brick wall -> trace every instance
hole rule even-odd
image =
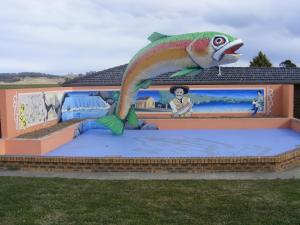
[[[228,171],[272,171],[283,170],[295,166],[300,165],[300,148],[274,157],[227,157],[205,158],[88,158],[42,157],[28,157],[0,156],[0,169],[15,169],[41,171],[77,171],[100,172],[149,172],[153,173],[160,172],[188,172],[192,173],[201,172]]]

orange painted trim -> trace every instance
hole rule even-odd
[[[197,112],[192,112],[191,117],[188,118],[195,118],[199,119],[208,118],[217,118],[215,119],[222,118],[250,118],[254,117],[253,118],[259,117],[265,115],[265,113],[261,112],[259,112],[255,115],[257,116],[252,116],[251,112],[247,112],[243,113],[239,112],[235,112],[227,113],[229,112],[219,113],[215,113]],[[137,112],[138,118],[143,119],[168,119],[166,118],[173,119],[178,119],[172,117],[172,113],[170,112],[156,112],[152,113],[146,112]]]
[[[156,124],[160,130],[188,130],[211,129],[248,129],[269,128],[290,128],[290,118],[208,118],[204,119],[184,118],[178,118],[176,119],[146,119],[146,122]]]
[[[294,130],[298,132],[300,132],[300,119],[292,118],[290,122],[291,122],[290,127]]]
[[[82,86],[78,87],[68,87],[72,89],[72,91],[102,91],[100,90],[115,91],[120,90],[121,86]],[[67,88],[66,86],[65,88]]]
[[[4,120],[6,123],[6,101],[5,90],[0,90],[0,135],[1,133],[0,137],[4,135],[3,134],[5,133],[3,122],[4,124]]]
[[[4,139],[0,139],[0,155],[4,155],[5,153],[5,140]]]
[[[75,131],[78,127],[80,123],[78,123],[73,125],[72,125],[63,129],[52,134],[42,138],[41,141],[41,154],[44,154],[55,149],[64,144],[72,140],[73,140]]]
[[[41,153],[41,145],[40,140],[36,139],[7,139],[6,141],[6,145],[5,154],[8,155],[40,155]]]
[[[73,140],[75,130],[76,130],[79,124],[79,123],[72,125],[49,135],[38,139],[25,139],[19,138],[7,139],[6,142],[6,147],[5,154],[8,155],[42,155],[57,148],[62,145],[72,140]]]
[[[287,117],[292,118],[294,113],[294,85],[283,85],[282,88],[283,89],[282,93],[283,97],[282,96],[283,101],[282,110],[283,110],[282,112],[283,116]]]

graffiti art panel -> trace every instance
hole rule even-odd
[[[16,129],[24,129],[37,124],[45,123],[52,120],[58,119],[60,112],[61,108],[61,104],[64,92],[58,93],[60,92],[36,92],[34,93],[20,93],[14,98],[18,102],[14,103],[15,111],[14,109],[16,124]]]

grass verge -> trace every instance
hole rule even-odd
[[[300,180],[269,180],[235,181],[123,181],[106,181],[48,178],[30,178],[0,177],[0,225],[7,225],[13,224],[24,225],[47,224],[77,224],[120,224],[125,225],[129,224],[136,225],[153,224],[157,225],[164,224],[182,224],[186,225],[201,224],[222,224],[265,225],[278,224],[282,225],[293,224],[300,224]]]

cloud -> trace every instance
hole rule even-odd
[[[243,54],[243,58],[235,65],[240,66],[247,66],[249,61],[259,50],[263,50],[275,65],[288,58],[300,65],[300,57],[298,53],[300,49],[300,30],[297,23],[300,19],[300,4],[295,0],[280,1],[262,0],[245,1],[235,0],[201,0],[172,1],[156,0],[148,1],[126,0],[8,0],[2,0],[0,11],[0,72],[40,71],[49,73],[64,74],[70,72],[77,73],[103,69],[128,62],[133,55],[141,48],[148,43],[147,38],[153,31],[169,34],[211,30],[222,31],[241,38],[245,41],[245,46],[240,50]]]

